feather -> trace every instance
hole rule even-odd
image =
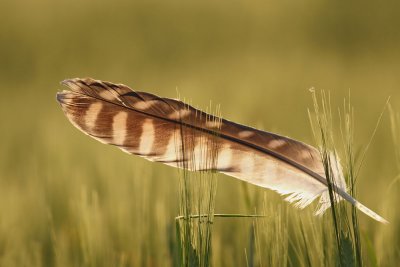
[[[133,91],[127,86],[88,78],[82,79],[63,80],[62,84],[70,88],[57,94],[57,99],[70,122],[82,132],[103,143],[116,146],[128,153],[137,155],[153,161],[193,171],[204,170],[214,170],[264,188],[271,189],[286,196],[285,200],[295,204],[298,208],[304,208],[320,196],[320,207],[316,213],[321,215],[330,205],[327,182],[319,151],[313,147],[290,138],[244,126],[203,112],[178,100],[163,98],[148,93]],[[333,189],[340,199],[345,199],[365,214],[380,222],[387,223],[385,219],[363,205],[346,192],[346,186],[338,160],[333,156],[332,160],[336,169],[334,173],[335,184]]]

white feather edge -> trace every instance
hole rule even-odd
[[[284,199],[296,207],[302,209],[306,207],[313,202],[316,198],[320,197],[319,201],[319,205],[315,213],[316,216],[321,216],[331,205],[328,188],[327,185],[321,190],[312,189],[311,183],[307,191],[298,189],[298,188],[284,184],[277,185],[263,182],[257,183],[247,180],[246,181],[262,187],[270,189],[286,197]],[[332,152],[330,155],[330,160],[334,182],[333,189],[335,193],[335,201],[338,202],[344,199],[348,201],[363,213],[381,223],[388,224],[388,221],[362,204],[347,193],[346,184],[338,156]],[[227,175],[235,177],[239,179],[244,180],[243,178],[228,172],[221,172]]]
[[[368,216],[382,223],[386,224],[390,223],[388,221],[364,205],[355,199],[347,193],[346,182],[343,173],[339,158],[334,152],[330,152],[330,160],[332,172],[334,183],[335,199],[336,203],[343,199],[347,200],[349,202],[362,212]],[[319,195],[320,195],[319,206],[316,211],[314,215],[320,216],[329,208],[331,207],[331,203],[328,188],[321,194],[318,194],[314,197],[308,198],[300,192],[294,192],[284,199],[290,202],[296,202],[295,205],[300,208],[304,208],[314,200]]]

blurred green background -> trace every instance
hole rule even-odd
[[[176,97],[177,91],[196,106],[204,108],[211,102],[221,104],[222,114],[225,118],[313,143],[307,112],[312,105],[309,88],[330,90],[334,112],[350,91],[356,119],[356,146],[367,143],[386,100],[390,95],[393,107],[400,111],[400,28],[400,1],[341,1],[337,2],[315,1],[91,1],[21,1],[1,0],[0,5],[0,137],[2,141],[0,152],[0,266],[114,266],[116,261],[122,266],[129,265],[166,266],[175,265],[174,217],[178,214],[178,176],[176,170],[122,153],[116,148],[102,145],[78,132],[65,118],[55,98],[61,80],[76,77],[89,77],[125,84],[136,90],[142,90],[168,97]],[[368,154],[358,182],[359,200],[392,222],[389,226],[383,226],[364,216],[360,216],[362,231],[368,235],[379,263],[386,265],[399,258],[399,222],[397,218],[399,187],[396,183],[388,192],[388,187],[399,171],[396,167],[388,117],[386,113]],[[249,246],[250,222],[243,220],[221,220],[215,222],[213,262],[215,266],[245,266],[244,249]],[[243,184],[237,180],[220,175],[215,212],[248,213],[254,212],[243,201]],[[265,190],[249,186],[253,196],[262,195]],[[392,246],[393,253],[384,250],[386,245]]]

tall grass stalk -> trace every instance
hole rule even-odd
[[[314,136],[317,141],[324,166],[328,185],[329,198],[335,238],[336,239],[338,264],[341,266],[363,266],[362,248],[360,230],[358,219],[357,210],[354,206],[348,205],[344,201],[338,202],[339,197],[334,191],[334,186],[340,186],[341,181],[338,178],[342,175],[344,176],[349,194],[356,198],[357,191],[356,186],[357,176],[364,160],[365,155],[372,141],[382,117],[382,113],[374,130],[370,140],[365,148],[361,158],[357,166],[354,151],[354,110],[351,104],[350,93],[348,100],[344,99],[343,108],[338,110],[340,138],[334,130],[336,125],[332,111],[329,92],[321,91],[319,100],[315,90],[311,90],[314,107],[314,116],[309,111]],[[340,174],[335,174],[336,161],[339,161],[339,153],[344,161],[340,164],[343,166],[343,171],[339,168]],[[338,143],[337,139],[341,140],[341,147]]]
[[[359,159],[355,157],[354,126],[354,109],[351,104],[350,94],[348,99],[344,99],[343,107],[338,109],[337,116],[332,112],[330,95],[322,90],[319,96],[315,90],[311,90],[313,103],[313,112],[309,111],[309,115],[313,133],[319,149],[327,178],[328,190],[326,194],[322,196],[322,205],[329,204],[331,208],[330,216],[324,216],[319,222],[310,211],[301,214],[297,211],[278,204],[278,213],[276,209],[277,204],[267,200],[265,193],[261,206],[261,214],[248,215],[240,214],[214,214],[215,198],[217,183],[215,169],[219,146],[216,136],[207,139],[190,129],[181,128],[180,133],[182,140],[180,152],[185,159],[182,164],[180,179],[180,215],[176,217],[177,235],[180,247],[181,266],[209,266],[211,261],[211,249],[212,227],[214,217],[236,218],[241,217],[253,217],[253,222],[251,226],[250,247],[244,249],[246,264],[252,266],[364,266],[363,251],[357,209],[353,206],[341,201],[334,188],[346,186],[349,193],[355,198],[357,193],[356,187],[358,175],[366,154],[382,118],[382,112],[371,137]],[[370,242],[366,248],[372,265],[376,262]],[[249,209],[251,200],[247,186],[244,191],[246,203]],[[205,169],[210,171],[196,172],[191,172],[186,169],[198,170]],[[194,147],[201,143],[200,155]],[[197,164],[197,166],[189,166],[184,164]],[[362,239],[369,240],[367,235]]]
[[[177,149],[177,155],[181,154],[182,162],[180,178],[180,216],[176,217],[177,233],[180,244],[180,257],[182,266],[209,266],[211,258],[211,246],[212,228],[214,216],[215,199],[217,184],[216,174],[215,170],[219,145],[217,141],[217,135],[205,134],[189,128],[180,127],[181,144]],[[220,119],[214,119],[220,117],[218,106],[215,112],[216,117],[206,117],[206,121],[219,125]],[[203,115],[198,113],[195,119],[201,121]],[[187,169],[198,170],[193,173]]]
[[[261,206],[261,213],[265,217],[254,219],[253,224],[255,248],[255,262],[252,266],[280,266],[285,267],[288,263],[288,242],[289,238],[288,231],[288,219],[287,208],[281,204],[272,203],[268,198],[266,192],[264,195]]]

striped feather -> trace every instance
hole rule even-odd
[[[91,78],[66,80],[61,83],[70,88],[57,94],[57,99],[67,117],[75,127],[100,142],[116,146],[128,153],[140,156],[149,160],[195,171],[212,169],[262,187],[271,189],[286,196],[285,200],[293,203],[300,208],[304,208],[320,196],[320,207],[316,214],[321,214],[330,206],[327,183],[319,151],[308,145],[292,139],[242,125],[204,113],[178,100],[163,98],[144,92],[137,92],[124,85],[90,79]],[[378,221],[386,223],[387,221],[350,196],[346,191],[346,185],[338,162],[334,156],[335,177],[336,184],[334,190],[340,199],[345,199],[366,214]]]

